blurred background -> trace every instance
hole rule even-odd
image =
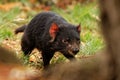
[[[68,22],[76,25],[81,24],[82,31],[80,35],[81,39],[81,44],[80,51],[76,57],[79,59],[84,58],[91,57],[95,55],[95,53],[101,51],[104,47],[105,46],[104,43],[102,35],[101,37],[101,32],[99,28],[100,19],[99,16],[100,12],[99,11],[99,5],[97,2],[97,0],[1,0],[0,3],[0,45],[6,48],[15,52],[18,57],[19,58],[23,60],[23,63],[29,66],[37,67],[41,67],[42,63],[41,58],[42,60],[41,56],[37,50],[34,50],[30,56],[31,57],[27,56],[27,57],[23,55],[21,49],[20,45],[20,41],[22,36],[22,33],[17,35],[14,34],[14,30],[19,27],[23,25],[28,23],[35,15],[43,11],[53,11],[59,14],[67,20]],[[51,62],[51,64],[60,63],[58,62],[63,62],[67,61],[65,57],[62,55],[58,53],[54,56],[54,57]]]

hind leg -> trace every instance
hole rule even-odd
[[[27,55],[31,53],[34,48],[33,42],[31,40],[31,42],[25,37],[23,37],[21,43],[21,48],[25,55]]]

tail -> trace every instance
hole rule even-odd
[[[24,31],[27,26],[28,25],[25,25],[21,26],[21,27],[16,29],[15,32],[15,34],[18,34],[20,32],[24,32]]]

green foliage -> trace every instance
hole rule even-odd
[[[29,56],[25,56],[23,55],[19,58],[22,60],[23,64],[27,65],[28,63],[29,65]]]
[[[100,50],[104,47],[103,43],[103,39],[102,41],[101,37],[99,37],[95,35],[94,34],[96,33],[92,34],[92,32],[88,32],[86,33],[84,34],[86,35],[81,36],[82,40],[81,49],[80,53],[83,54],[89,55],[94,54],[95,54],[96,51]]]
[[[8,38],[12,38],[14,33],[12,32],[14,27],[15,27],[18,25],[13,22],[14,19],[20,11],[19,12],[19,8],[15,8],[13,9],[9,12],[7,12],[1,11],[0,14],[0,40],[2,40]]]
[[[13,33],[7,28],[5,28],[1,30],[0,33],[0,37],[1,39],[5,39],[6,38],[7,39],[13,36]]]
[[[66,60],[66,58],[61,54],[59,54],[59,57],[55,57],[55,55],[53,59],[52,57],[51,64],[53,64],[60,63]]]

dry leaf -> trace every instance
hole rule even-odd
[[[18,2],[13,2],[15,3],[12,3],[0,4],[0,10],[8,11],[15,7],[20,7],[22,4]]]

